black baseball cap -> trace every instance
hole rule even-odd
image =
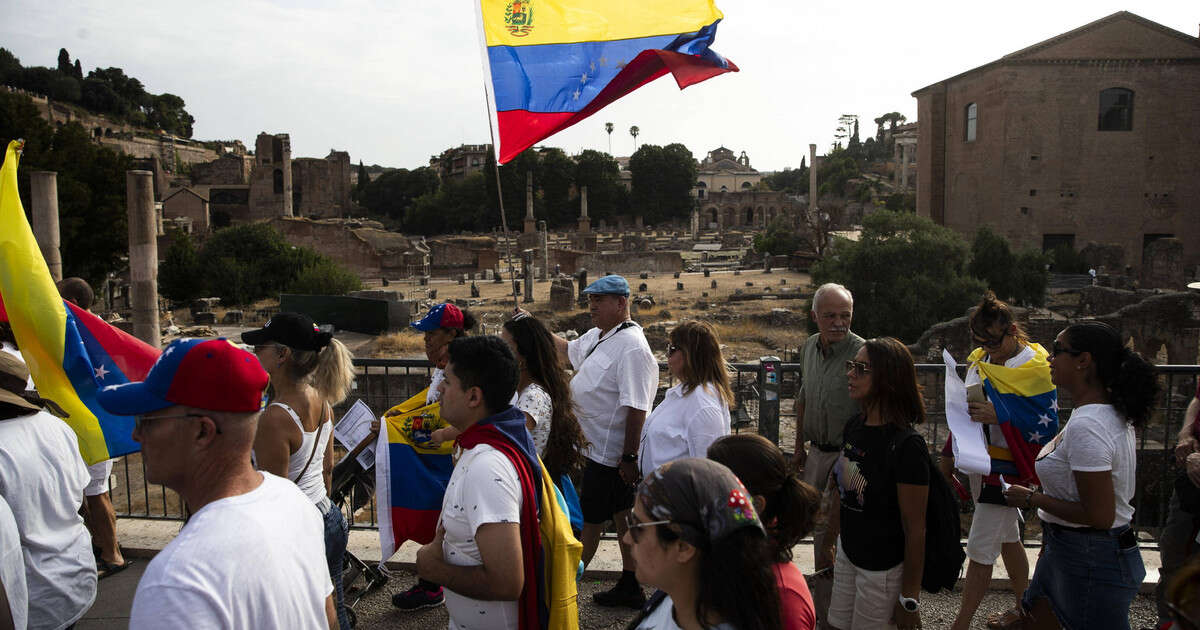
[[[272,342],[281,344],[297,350],[318,351],[324,348],[332,338],[332,333],[322,332],[312,319],[305,314],[286,312],[273,316],[263,328],[245,332],[241,336],[243,343],[256,346]]]

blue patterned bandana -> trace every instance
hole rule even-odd
[[[666,520],[676,526],[681,538],[698,547],[706,550],[711,544],[744,527],[753,527],[765,536],[765,532],[752,503],[751,496],[737,477],[726,466],[711,460],[696,458],[683,458],[662,465],[643,480],[639,487],[638,494],[652,520]]]

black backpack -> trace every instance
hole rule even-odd
[[[926,511],[926,527],[923,570],[921,585],[926,592],[936,593],[943,589],[952,590],[961,573],[966,556],[961,544],[960,504],[953,490],[931,457],[926,455],[926,460],[929,470],[929,487]],[[896,448],[916,432],[910,428],[898,432],[891,443],[891,459],[894,468]]]

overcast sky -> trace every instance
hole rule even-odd
[[[0,0],[0,43],[27,65],[54,66],[61,46],[85,68],[117,66],[143,81],[148,91],[181,95],[194,118],[196,139],[239,139],[251,147],[258,132],[290,133],[294,157],[324,157],[331,148],[349,151],[352,160],[413,169],[449,146],[489,142],[479,36],[473,3],[467,0],[405,1],[342,0],[153,2],[122,0]],[[847,2],[787,0],[717,0],[725,15],[713,48],[742,68],[682,91],[666,76],[544,142],[573,154],[583,149],[609,150],[604,122],[616,125],[611,139],[613,155],[628,155],[634,150],[628,127],[640,126],[639,144],[683,142],[697,158],[719,145],[747,152],[754,167],[766,171],[798,166],[811,141],[823,152],[830,147],[839,114],[852,113],[861,116],[863,138],[873,133],[873,118],[892,110],[916,119],[915,90],[1123,9],[1196,37],[1200,19],[1200,3],[1195,0],[1140,0],[1136,3],[1101,0],[1016,0],[1005,2]]]

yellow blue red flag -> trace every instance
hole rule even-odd
[[[70,415],[65,420],[77,435],[82,456],[90,464],[140,450],[140,445],[132,439],[134,417],[110,415],[97,403],[96,392],[104,386],[144,379],[159,351],[61,298],[27,220],[17,189],[17,173],[20,143],[13,141],[8,144],[0,177],[0,299],[22,354],[26,361],[40,396],[53,400]]]
[[[533,144],[578,122],[643,85],[670,71],[681,89],[726,72],[738,71],[737,66],[711,49],[722,14],[711,0],[481,0],[481,18],[492,88],[490,108],[495,112],[499,135],[498,163],[504,164]]]

